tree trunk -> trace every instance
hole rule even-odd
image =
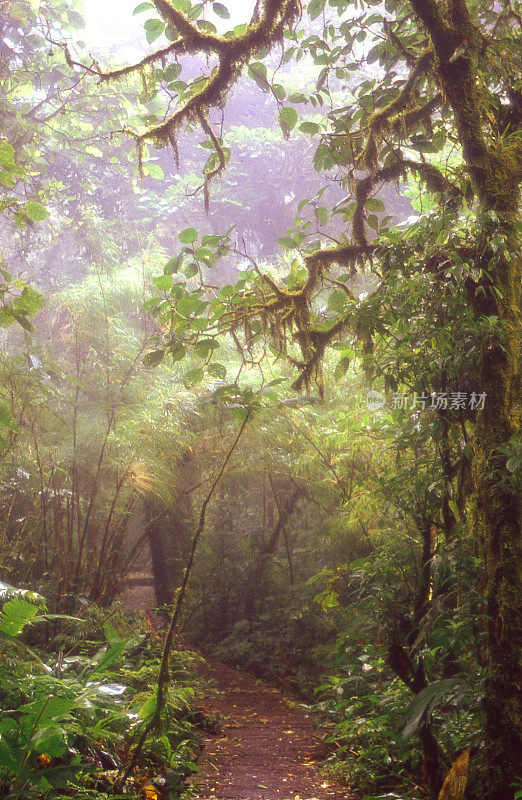
[[[159,607],[172,603],[175,592],[181,585],[185,566],[189,553],[191,537],[194,526],[194,519],[191,494],[187,491],[193,483],[193,466],[191,457],[179,463],[178,485],[181,491],[173,507],[168,507],[155,496],[148,496],[145,501],[145,522],[150,551],[156,600]]]
[[[276,551],[281,533],[283,532],[286,524],[292,515],[298,501],[304,493],[300,487],[296,487],[293,492],[281,513],[269,539],[263,546],[259,553],[253,568],[249,581],[249,585],[245,597],[245,613],[248,619],[252,619],[255,607],[255,601],[270,558]]]
[[[475,436],[477,499],[475,522],[487,571],[488,667],[484,705],[489,794],[487,800],[511,800],[514,794],[513,782],[521,776],[522,732],[522,581],[521,502],[516,483],[507,467],[510,444],[513,440],[516,403],[514,391],[518,381],[515,358],[518,347],[512,340],[520,335],[504,320],[504,330],[508,347],[491,341],[484,359],[482,390],[487,393],[487,403],[478,423]]]
[[[481,393],[485,393],[486,402],[478,417],[474,438],[475,509],[474,530],[487,569],[488,669],[484,705],[487,767],[488,800],[511,800],[514,795],[514,782],[520,777],[522,745],[522,632],[522,577],[521,506],[520,489],[507,465],[510,458],[517,460],[516,439],[520,424],[520,353],[522,260],[520,254],[520,237],[517,231],[520,196],[522,145],[519,130],[489,143],[484,131],[483,110],[488,107],[488,98],[477,77],[476,64],[482,56],[483,36],[474,23],[464,0],[450,0],[443,6],[432,0],[412,0],[412,6],[430,34],[437,61],[436,65],[442,90],[452,109],[462,151],[479,202],[478,219],[483,231],[477,242],[475,264],[483,276],[471,300],[477,318],[490,318],[491,334],[482,342]],[[461,56],[454,57],[464,41],[466,49]]]

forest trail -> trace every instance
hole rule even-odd
[[[216,680],[219,695],[205,699],[205,712],[220,715],[222,725],[221,734],[205,738],[199,762],[199,771],[191,780],[197,798],[221,800],[351,800],[353,796],[348,789],[325,779],[320,773],[320,740],[305,712],[301,709],[292,707],[280,692],[264,685],[252,676],[221,664],[209,662],[203,669],[204,677]]]

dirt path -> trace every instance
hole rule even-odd
[[[214,798],[218,800],[353,800],[353,796],[347,789],[324,779],[319,772],[321,743],[303,709],[291,707],[280,693],[265,686],[249,675],[219,664],[209,664],[205,676],[216,680],[219,691],[218,696],[207,699],[205,709],[208,713],[219,714],[222,720],[222,735],[205,739],[199,763],[200,770],[191,782],[198,798]]]

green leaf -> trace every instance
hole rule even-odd
[[[279,244],[280,244],[287,249],[293,249],[297,248],[298,244],[297,243],[293,238],[285,236],[286,237],[281,237],[277,240]]]
[[[180,298],[176,308],[177,312],[183,317],[188,318],[194,313],[198,314],[206,307],[199,299],[196,295],[187,294]]]
[[[365,202],[365,207],[371,211],[380,212],[384,211],[384,203],[380,200],[376,198],[368,198]]]
[[[0,159],[7,159],[12,160],[15,153],[15,149],[12,145],[5,141],[0,141]]]
[[[144,174],[157,180],[162,180],[165,178],[165,174],[162,168],[158,164],[151,162],[144,165],[143,170]]]
[[[449,694],[454,694],[456,688],[459,687],[459,682],[457,678],[450,678],[436,681],[417,694],[407,708],[405,713],[404,726],[402,733],[402,738],[406,740],[417,730],[425,712],[445,696]],[[462,685],[460,681],[460,688],[462,694]]]
[[[32,720],[38,721],[38,725],[43,726],[48,722],[55,719],[61,719],[68,714],[75,708],[78,700],[74,697],[64,697],[55,695],[43,697],[35,701],[21,705],[19,711]]]
[[[166,69],[164,73],[164,80],[167,82],[171,82],[176,80],[180,75],[182,71],[182,68],[180,64],[170,64]]]
[[[24,287],[20,296],[13,301],[13,308],[22,312],[26,315],[31,315],[42,309],[45,305],[45,299],[40,293],[30,287]]]
[[[275,97],[281,102],[285,99],[286,95],[286,91],[285,91],[284,87],[279,84],[273,84],[272,87],[272,91]]]
[[[346,373],[350,365],[350,357],[342,357],[339,361],[335,368],[334,377],[336,381],[340,380]]]
[[[134,9],[133,14],[133,15],[137,15],[145,11],[152,10],[154,10],[154,5],[153,7],[152,3],[146,2],[142,2]]]
[[[144,356],[142,360],[144,365],[152,367],[156,367],[164,360],[165,354],[165,350],[156,350],[148,353]]]
[[[13,425],[13,418],[10,410],[4,402],[0,401],[0,425],[9,428]],[[7,585],[0,582],[0,599],[2,595],[2,587]]]
[[[179,241],[183,244],[192,244],[196,242],[198,238],[198,234],[195,228],[190,227],[185,229],[178,233],[178,237]]]
[[[164,268],[164,273],[167,275],[171,275],[177,273],[182,263],[183,255],[178,255],[178,256],[168,261]]]
[[[204,376],[204,370],[200,369],[193,369],[186,373],[185,378],[185,383],[191,386],[194,386],[198,384],[203,380]]]
[[[16,182],[16,178],[9,172],[4,170],[0,174],[0,183],[7,188],[11,188],[15,186]]]
[[[343,290],[339,289],[331,293],[328,299],[328,308],[336,313],[340,313],[346,309],[347,301],[347,295]]]
[[[294,104],[299,104],[306,103],[308,102],[308,98],[303,94],[298,92],[293,92],[289,97],[289,102],[290,102]]]
[[[292,58],[297,48],[294,46],[289,48],[288,48],[285,52],[282,58],[282,63],[285,64],[289,62]]]
[[[318,133],[320,129],[319,124],[309,121],[305,121],[299,126],[299,130],[312,136]]]
[[[253,62],[248,69],[248,74],[265,93],[270,92],[270,85],[267,79],[267,68],[262,62]]]
[[[146,33],[146,37],[149,44],[153,42],[163,34],[165,27],[165,25],[163,21],[155,18],[156,19],[150,19],[145,22],[144,26]]]
[[[196,263],[191,263],[186,266],[184,271],[187,278],[189,278],[193,277],[199,273],[199,268]]]
[[[226,377],[227,372],[227,368],[222,364],[218,362],[213,362],[208,364],[206,368],[208,373],[213,376],[222,379]]]
[[[32,747],[38,753],[44,753],[55,758],[60,757],[66,752],[67,747],[66,732],[64,728],[55,723],[46,726],[42,728],[38,728],[31,740]]]
[[[227,8],[222,4],[218,2],[213,2],[212,6],[214,13],[219,17],[223,19],[230,19],[230,14]]]
[[[0,632],[12,636],[18,635],[29,622],[36,616],[38,609],[36,605],[21,597],[16,597],[3,604],[0,616]]]
[[[201,20],[196,22],[197,26],[197,27],[201,30],[211,33],[217,33],[217,29],[214,24],[206,20]]]
[[[182,360],[186,354],[186,348],[182,345],[177,345],[171,352],[172,360],[175,362]]]
[[[380,43],[374,47],[367,53],[366,60],[369,65],[379,60],[380,56],[385,52],[384,44]]]
[[[122,657],[126,647],[131,639],[120,639],[111,643],[108,649],[104,649],[97,654],[97,661],[96,668],[91,675],[101,672],[119,661]]]
[[[322,226],[326,225],[328,221],[328,210],[324,207],[320,207],[315,210],[315,214],[318,221]]]
[[[168,274],[164,274],[153,279],[152,281],[157,288],[163,291],[171,289],[173,284],[173,280],[172,275]]]
[[[282,131],[286,139],[289,136],[290,132],[295,126],[298,120],[298,116],[297,112],[294,108],[290,107],[285,107],[280,110],[279,115],[279,123]]]
[[[219,347],[219,344],[213,339],[205,339],[195,344],[193,348],[194,352],[199,358],[206,359],[211,352]]]
[[[23,207],[23,211],[29,219],[35,222],[41,222],[49,217],[49,213],[44,206],[37,202],[33,201],[28,201]]]
[[[316,19],[323,11],[325,3],[325,0],[311,0],[308,6],[308,13],[311,20]]]

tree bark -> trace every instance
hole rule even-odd
[[[193,460],[189,457],[179,462],[178,484],[180,492],[174,507],[170,508],[153,495],[145,499],[145,522],[151,558],[156,601],[159,606],[169,605],[173,599],[175,592],[181,584],[190,546],[191,534],[194,527],[194,518],[191,494],[186,491],[193,483]]]
[[[294,511],[298,501],[303,494],[303,490],[299,487],[296,487],[293,492],[281,513],[269,539],[260,550],[252,571],[249,582],[249,587],[246,593],[245,600],[245,611],[247,618],[251,619],[253,615],[255,606],[255,601],[259,591],[259,587],[267,567],[270,558],[276,551],[280,536]]]

